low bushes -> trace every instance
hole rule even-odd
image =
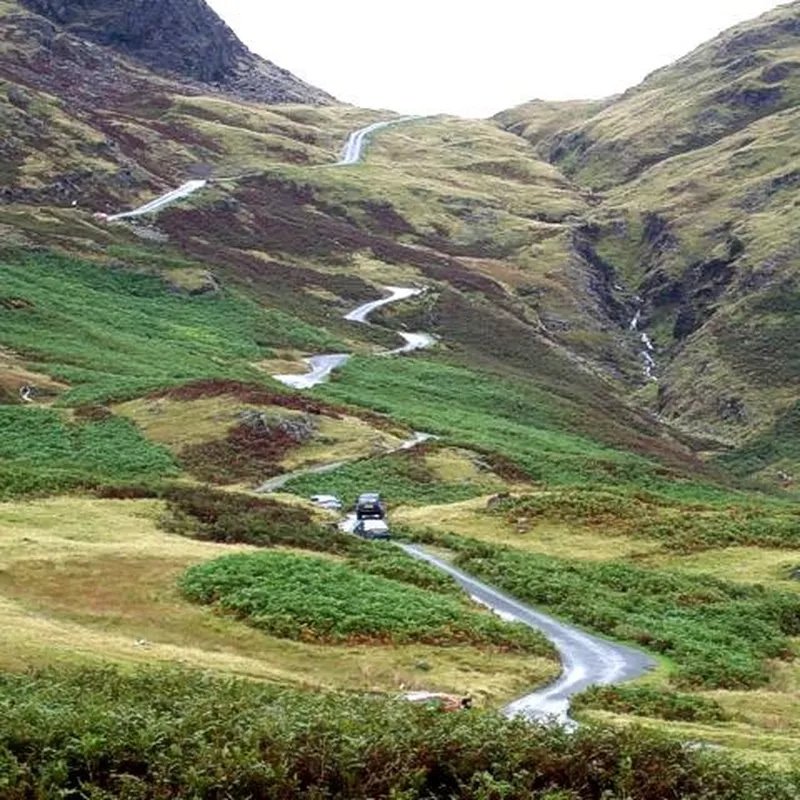
[[[162,496],[167,500],[167,512],[162,516],[161,524],[167,531],[203,540],[225,543],[243,543],[263,547],[282,545],[305,548],[311,550],[348,553],[356,540],[353,536],[324,528],[315,522],[311,511],[305,508],[283,504],[267,498],[208,489],[204,487],[172,486],[163,490]]]
[[[267,633],[293,639],[334,642],[422,642],[438,645],[471,644],[550,655],[554,652],[542,635],[522,625],[508,625],[491,614],[469,609],[458,598],[451,598],[375,574],[366,573],[354,565],[314,557],[277,552],[264,552],[255,554],[235,554],[191,567],[180,580],[181,591],[192,601],[212,605],[222,611],[232,613]]]
[[[352,506],[360,493],[371,487],[379,487],[381,492],[390,503],[420,505],[453,503],[479,496],[486,491],[486,487],[477,483],[449,482],[439,479],[425,463],[426,446],[422,445],[412,449],[378,457],[369,458],[346,465],[330,473],[302,476],[287,482],[285,490],[301,495],[308,495],[316,493],[329,493],[339,495],[347,506]]]
[[[69,423],[57,412],[50,409],[19,406],[0,406],[0,461],[4,462],[0,474],[0,499],[29,494],[50,493],[107,481],[122,481],[156,479],[177,474],[178,470],[170,453],[164,448],[145,439],[128,420],[112,416],[89,417],[75,423]]]
[[[199,539],[227,543],[245,543],[261,547],[287,546],[344,556],[361,571],[390,578],[443,594],[463,596],[463,592],[451,578],[425,563],[407,556],[393,546],[377,542],[366,542],[333,526],[323,526],[315,522],[309,510],[276,502],[270,499],[198,487],[173,486],[154,493],[167,500],[167,511],[162,517],[161,524],[166,530]],[[106,487],[100,492],[104,496],[131,497],[154,496],[147,487]]]
[[[180,461],[187,471],[200,480],[221,485],[242,482],[257,482],[284,472],[279,462],[289,451],[298,446],[299,442],[286,432],[277,428],[268,429],[255,427],[245,422],[240,422],[229,430],[225,438],[190,445],[181,450]]]
[[[441,545],[457,551],[456,565],[534,606],[538,606],[586,628],[623,641],[631,641],[670,658],[674,664],[673,679],[679,687],[749,689],[768,682],[767,659],[792,657],[790,637],[800,635],[800,595],[759,586],[730,582],[709,576],[642,568],[619,562],[571,561],[488,544],[452,535],[428,531],[412,533],[417,540]]]
[[[572,710],[594,709],[645,717],[658,718],[669,721],[708,723],[715,723],[730,720],[732,716],[715,700],[695,694],[687,694],[649,687],[607,686],[595,686],[573,698],[571,705]]]
[[[468,800],[665,800],[794,800],[800,779],[796,773],[778,773],[690,749],[662,735],[633,727],[617,731],[586,725],[573,734],[480,712],[442,714],[397,700],[351,695],[305,694],[265,685],[180,671],[139,671],[131,675],[108,669],[0,676],[0,795],[6,800],[51,797],[123,798],[127,800],[254,798],[295,798],[305,800],[333,797],[343,800],[449,798]]]
[[[789,503],[737,504],[683,504],[640,492],[614,492],[591,489],[554,490],[505,500],[495,505],[488,513],[503,515],[513,522],[520,519],[556,521],[602,529],[611,533],[658,539],[669,549],[690,552],[736,545],[793,548],[800,546],[800,511]]]

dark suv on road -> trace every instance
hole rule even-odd
[[[362,493],[358,498],[356,505],[356,516],[358,520],[367,519],[383,519],[385,515],[385,510],[381,502],[379,493]]]

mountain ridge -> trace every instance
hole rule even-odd
[[[640,327],[655,345],[659,384],[649,401],[654,411],[698,434],[716,437],[722,447],[737,447],[750,440],[759,441],[763,459],[758,470],[775,480],[798,471],[798,459],[773,440],[794,430],[799,373],[793,354],[800,346],[794,319],[800,274],[793,232],[800,221],[797,202],[800,104],[800,3],[792,2],[729,29],[672,64],[657,70],[621,95],[599,103],[547,104],[534,101],[495,116],[498,125],[528,140],[536,152],[594,195],[594,206],[585,220],[593,253],[619,282],[641,299]],[[751,469],[760,462],[751,458],[737,469]],[[777,451],[784,452],[782,463],[769,463]]]
[[[69,34],[112,49],[167,77],[179,77],[211,86],[246,99],[268,103],[296,103],[323,105],[337,102],[331,95],[302,81],[288,71],[252,53],[204,0],[129,0],[22,0],[22,5],[29,10],[45,17]]]

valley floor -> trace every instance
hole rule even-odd
[[[76,497],[0,505],[0,604],[0,629],[5,644],[0,659],[0,667],[15,670],[58,663],[180,664],[300,687],[382,692],[425,690],[473,694],[480,703],[499,706],[558,673],[553,660],[509,653],[487,653],[470,646],[389,645],[335,646],[278,639],[183,599],[176,586],[178,577],[191,565],[208,561],[233,552],[256,552],[256,547],[201,542],[161,530],[157,524],[164,505],[157,501],[102,500]]]

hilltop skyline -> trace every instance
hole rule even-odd
[[[210,4],[252,50],[349,103],[365,107],[388,108],[405,113],[450,113],[481,118],[534,98],[557,100],[603,97],[619,93],[641,81],[648,73],[676,60],[723,30],[779,6],[772,0],[712,0],[700,3],[680,0],[657,9],[627,0],[611,0],[601,5],[584,0],[569,0],[544,9],[524,7],[514,0],[499,0],[490,6],[467,8],[450,0],[433,3],[411,0],[403,5],[402,14],[392,15],[361,0],[355,0],[344,7],[312,0],[265,9],[246,0],[210,0]]]

